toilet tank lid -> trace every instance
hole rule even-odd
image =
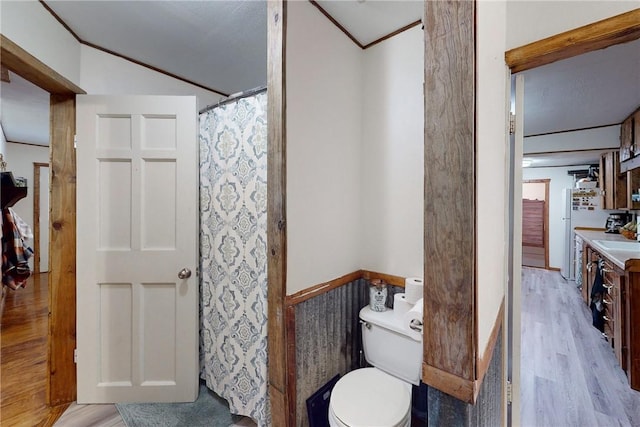
[[[408,337],[418,342],[423,341],[416,336],[419,334],[412,333],[408,326],[403,324],[403,319],[394,314],[393,310],[390,309],[383,312],[378,312],[371,310],[370,306],[365,306],[360,311],[359,315],[361,320],[390,330]]]

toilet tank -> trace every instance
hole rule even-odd
[[[402,318],[390,310],[382,312],[374,312],[367,306],[360,310],[360,318],[362,322],[362,336],[365,358],[369,364],[400,379],[419,386],[423,352],[422,335],[403,325]]]

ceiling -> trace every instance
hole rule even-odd
[[[46,0],[44,4],[54,12],[82,42],[154,67],[225,95],[266,85],[266,1],[148,1]],[[640,104],[640,40],[525,71],[525,135],[535,135],[619,123]],[[421,18],[423,5],[421,1],[348,0],[344,1],[318,0],[317,4],[349,32],[364,46]],[[8,140],[46,145],[48,141],[48,95],[11,73],[11,83],[2,83],[0,118]],[[536,155],[536,165],[578,164],[593,163],[598,156],[596,151],[560,155]]]

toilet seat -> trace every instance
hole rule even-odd
[[[329,409],[329,415],[330,425],[337,427],[370,427],[377,426],[392,427],[409,426],[411,414],[411,385],[400,380],[375,368],[362,368],[350,372],[341,378],[335,385],[331,394]]]

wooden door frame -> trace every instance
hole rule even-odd
[[[76,244],[75,161],[74,141],[75,127],[75,94],[85,94],[83,90],[27,52],[4,35],[0,35],[0,61],[3,66],[50,93],[50,167],[49,268],[50,272],[48,281],[49,295],[49,313],[47,369],[49,377],[47,382],[46,401],[51,407],[76,400],[76,371],[74,362],[76,307],[75,295],[76,283],[75,273],[76,253],[75,248]]]
[[[627,42],[640,38],[640,8],[599,21],[540,40],[505,52],[505,62],[512,74],[531,69],[560,60]],[[513,383],[513,390],[516,397],[511,406],[516,412],[509,410],[504,413],[509,413],[507,422],[511,421],[514,416],[519,416],[519,392],[520,383]],[[523,218],[515,218],[512,211],[508,220],[512,223]],[[509,284],[520,283],[519,279],[507,278]],[[505,321],[511,324],[520,325],[519,320],[515,321],[510,318]],[[507,357],[512,357],[511,348],[506,348]],[[508,339],[512,344],[514,331],[512,330]],[[511,288],[508,292],[518,295]],[[521,251],[521,247],[512,249]],[[505,380],[509,378],[505,374]],[[506,312],[511,312],[510,308]]]
[[[34,245],[34,274],[40,274],[41,253],[40,240],[41,235],[40,214],[41,209],[40,202],[40,195],[42,190],[40,184],[41,173],[40,169],[43,167],[49,167],[49,163],[34,162],[33,165],[34,170],[33,177],[34,183],[33,206],[33,223]],[[45,191],[49,191],[48,187]]]
[[[545,200],[543,216],[544,215],[543,221],[544,233],[543,240],[544,238],[544,247],[545,251],[544,255],[545,259],[545,269],[549,270],[550,266],[549,265],[549,199],[550,179],[533,179],[529,180],[522,180],[523,184],[530,183],[543,183],[545,186]]]

